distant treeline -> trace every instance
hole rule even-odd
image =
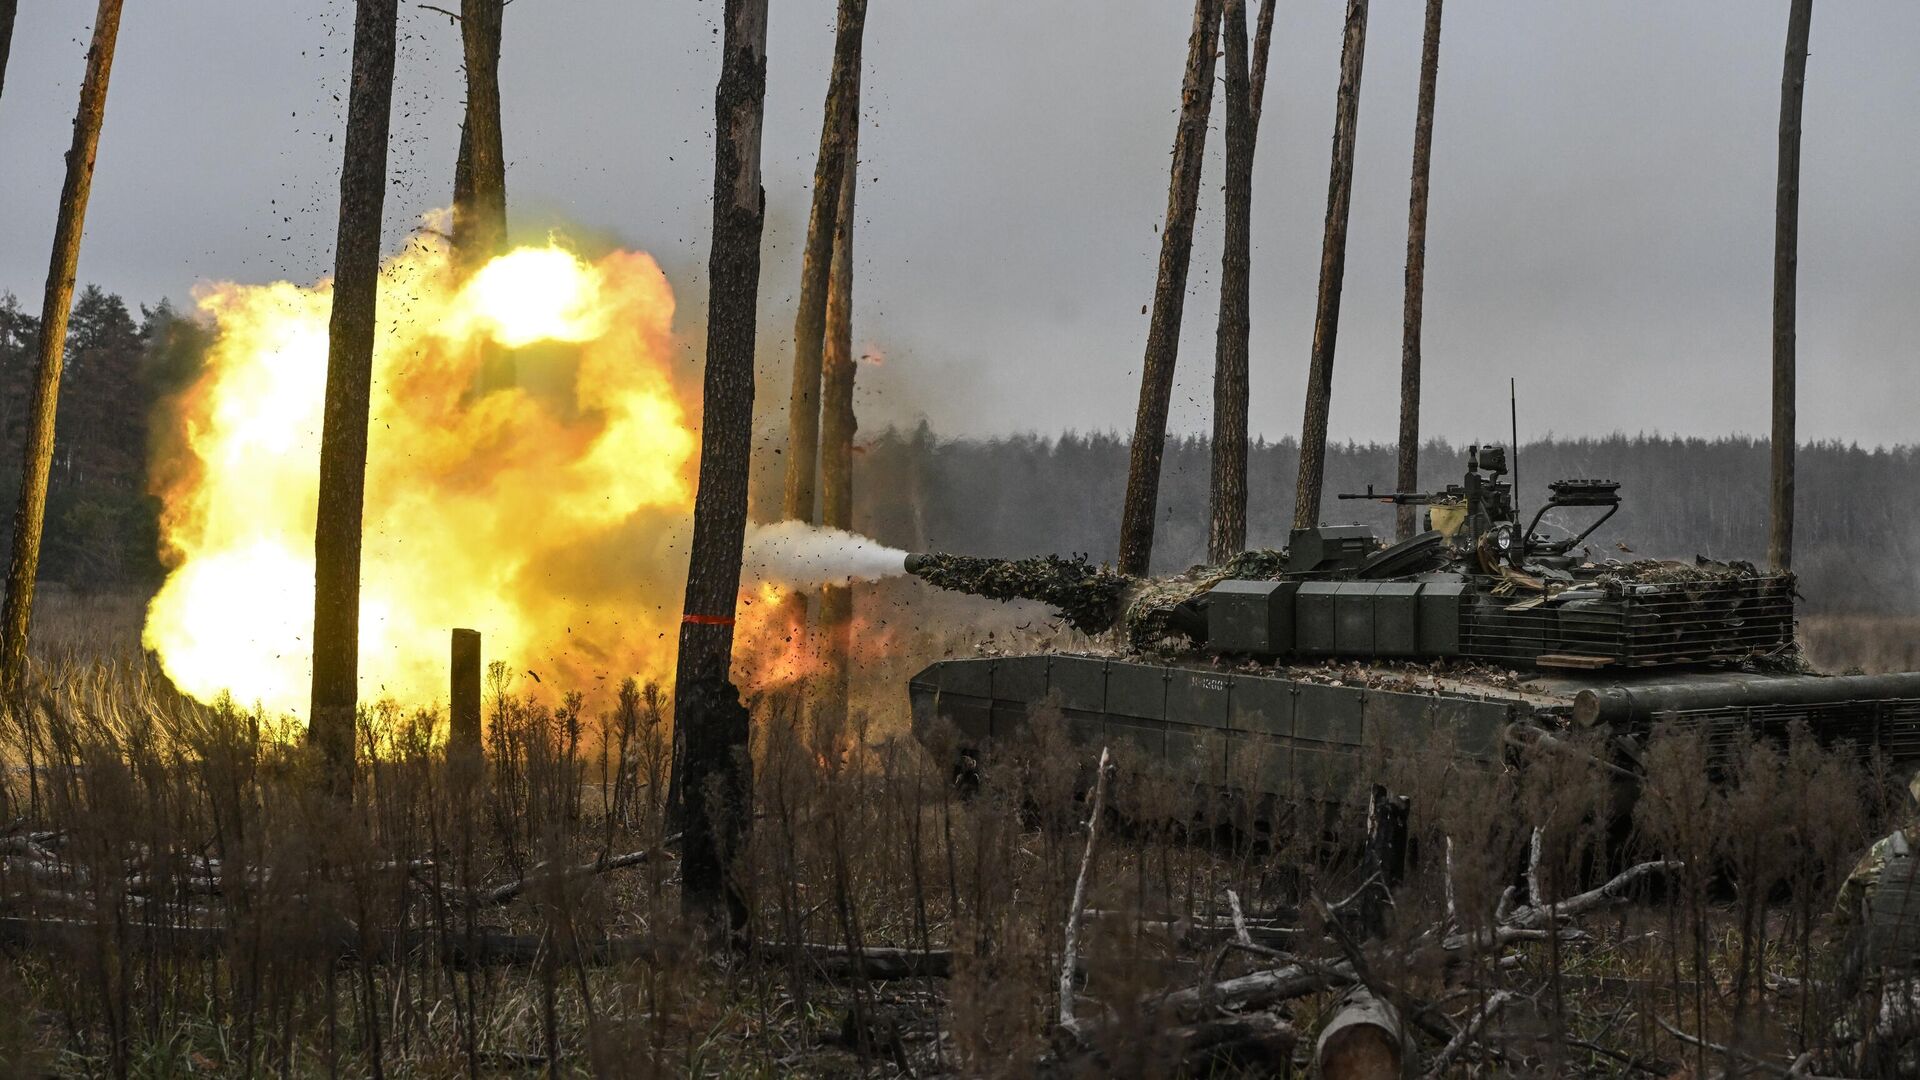
[[[163,302],[156,307],[139,306],[137,319],[120,297],[89,285],[77,296],[70,316],[56,423],[56,447],[50,475],[40,579],[82,589],[152,588],[163,575],[158,553],[158,502],[148,494],[149,418],[159,400],[183,388],[198,369],[211,332]],[[20,483],[21,463],[34,384],[39,321],[10,293],[0,296],[0,553],[9,548]]]
[[[79,589],[152,589],[161,578],[156,502],[147,491],[151,417],[160,400],[186,386],[198,369],[211,332],[164,303],[131,311],[120,297],[89,286],[78,297],[70,320],[41,578]],[[856,456],[856,528],[892,545],[1004,556],[1077,551],[1098,560],[1114,559],[1128,456],[1126,439],[1112,434],[947,439],[922,427],[867,437]],[[1673,557],[1759,560],[1765,550],[1768,452],[1764,440],[1619,435],[1595,439],[1552,439],[1523,445],[1518,460],[1524,506],[1537,506],[1553,478],[1598,477],[1620,480],[1626,505],[1591,542],[1595,558]],[[1871,450],[1827,442],[1803,448],[1799,460],[1796,560],[1808,611],[1920,614],[1920,449]],[[10,537],[39,322],[10,294],[0,296],[0,552]],[[1153,562],[1156,572],[1177,571],[1201,559],[1205,542],[1209,448],[1205,438],[1171,439],[1165,459]],[[1256,443],[1249,462],[1249,538],[1255,546],[1284,546],[1291,517],[1298,447],[1284,440]],[[1331,499],[1332,493],[1390,488],[1395,469],[1390,445],[1330,446],[1325,520],[1366,522],[1389,534],[1391,507]],[[1465,449],[1434,443],[1422,449],[1422,484],[1433,489],[1460,479]],[[756,518],[777,516],[780,457],[762,453],[755,493]]]
[[[869,440],[856,460],[857,527],[890,545],[1004,556],[1049,552],[1085,552],[1097,561],[1114,559],[1129,450],[1126,438],[1114,435],[1025,436],[991,440],[941,440],[923,427],[917,431],[887,431]],[[1523,509],[1540,505],[1552,479],[1609,478],[1620,482],[1625,505],[1589,542],[1595,559],[1658,557],[1763,560],[1766,546],[1768,449],[1764,439],[1620,436],[1523,442],[1518,458]],[[1799,456],[1796,564],[1806,610],[1903,614],[1920,612],[1920,538],[1915,529],[1920,497],[1920,450],[1910,447],[1875,450],[1826,442],[1803,448]],[[1203,558],[1206,534],[1209,445],[1205,438],[1171,439],[1166,453],[1153,558],[1155,573],[1178,571]],[[1363,522],[1390,537],[1393,508],[1365,501],[1334,501],[1333,493],[1393,489],[1394,447],[1352,444],[1329,447],[1324,521]],[[1296,442],[1256,443],[1249,460],[1249,542],[1254,546],[1285,546],[1291,519],[1298,454]],[[1466,448],[1430,442],[1421,453],[1422,486],[1433,490],[1461,479]],[[1566,524],[1590,519],[1590,511],[1564,511]]]

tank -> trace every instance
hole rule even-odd
[[[914,731],[926,743],[937,726],[957,733],[955,768],[966,770],[1043,708],[1058,709],[1073,739],[1090,747],[1125,744],[1200,781],[1258,794],[1344,799],[1365,789],[1360,774],[1370,746],[1416,752],[1439,746],[1463,758],[1497,764],[1521,744],[1576,730],[1609,739],[1630,766],[1634,747],[1662,723],[1697,726],[1723,751],[1752,734],[1782,738],[1800,722],[1820,737],[1898,762],[1920,762],[1920,674],[1826,675],[1809,670],[1796,651],[1794,577],[1737,562],[1596,559],[1586,541],[1622,504],[1617,482],[1574,478],[1552,483],[1548,500],[1522,522],[1501,445],[1470,448],[1462,482],[1436,492],[1340,495],[1420,507],[1426,530],[1391,545],[1358,524],[1294,530],[1285,551],[1252,551],[1166,579],[1133,579],[1079,557],[1004,560],[930,553],[908,556],[905,569],[934,585],[998,599],[1039,599],[1100,646],[1085,652],[984,656],[934,662],[909,681]],[[1550,513],[1575,525],[1542,527]]]

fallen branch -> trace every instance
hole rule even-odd
[[[1797,1058],[1792,1064],[1783,1064],[1762,1058],[1742,1050],[1715,1043],[1677,1029],[1658,1016],[1653,1016],[1654,1021],[1670,1035],[1683,1042],[1724,1056],[1730,1054],[1754,1066],[1779,1076],[1796,1080],[1829,1080],[1806,1071],[1810,1058]]]
[[[1074,976],[1077,958],[1078,934],[1088,881],[1096,852],[1110,759],[1108,751],[1104,746],[1098,762],[1091,809],[1087,826],[1087,840],[1066,923],[1059,986],[1058,1021],[1063,1028],[1073,1032],[1077,1026],[1074,1014]]]
[[[1237,1012],[1265,1008],[1277,1003],[1354,982],[1355,976],[1349,964],[1320,965],[1304,962],[1296,962],[1281,967],[1259,971],[1209,984],[1168,993],[1153,1003],[1182,1018],[1197,1018],[1214,1008]]]
[[[472,903],[479,907],[500,906],[510,903],[531,888],[582,879],[610,871],[645,864],[658,851],[670,847],[680,836],[676,833],[664,839],[657,847],[610,857],[605,857],[556,873],[550,871],[551,863],[543,863],[536,866],[533,874],[476,894]]]
[[[1269,1013],[1258,1012],[1196,1022],[1152,1033],[1152,1065],[1174,1075],[1205,1076],[1247,1069],[1263,1076],[1281,1073],[1280,1063],[1290,1059],[1298,1035],[1288,1022]],[[1053,1063],[1071,1075],[1106,1075],[1140,1071],[1141,1061],[1126,1062],[1132,1068],[1121,1068],[1108,1058],[1111,1051],[1133,1051],[1133,1045],[1095,1046],[1080,1045]]]
[[[1499,991],[1489,997],[1435,1057],[1424,1075],[1425,1080],[1441,1080],[1454,1061],[1479,1035],[1481,1031],[1502,1008],[1518,995],[1508,991]]]
[[[788,943],[768,942],[758,946],[763,954],[791,953],[796,949],[830,978],[848,977],[857,974],[870,980],[883,981],[912,978],[946,978],[952,975],[955,958],[950,950],[928,950],[866,946],[857,951],[845,947],[810,943]]]
[[[1629,890],[1643,879],[1657,873],[1679,871],[1685,864],[1675,859],[1641,863],[1627,869],[1599,887],[1555,903],[1543,906],[1535,904],[1513,911],[1505,923],[1518,928],[1533,929],[1543,928],[1551,922],[1559,922],[1625,901]]]

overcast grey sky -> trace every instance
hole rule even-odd
[[[1520,378],[1524,426],[1537,434],[1765,432],[1776,134],[1786,0],[1560,2],[1453,0],[1443,29],[1429,231],[1426,430],[1458,439],[1505,431],[1505,377]],[[1191,4],[1181,0],[874,0],[868,26],[855,334],[886,351],[887,365],[864,373],[863,426],[927,416],[942,433],[1131,429]],[[138,299],[185,298],[200,279],[310,280],[330,270],[352,7],[349,0],[129,0],[123,23],[79,276]],[[516,228],[537,236],[553,226],[654,251],[686,299],[702,297],[720,0],[518,0],[508,9],[502,70],[509,195]],[[1815,11],[1805,113],[1800,305],[1803,437],[1920,443],[1920,214],[1920,3],[1852,0]],[[1272,438],[1297,431],[1321,238],[1342,6],[1339,0],[1288,0],[1279,11],[1254,190],[1253,429]],[[1395,422],[1408,175],[1422,6],[1419,0],[1375,0],[1370,23],[1331,437],[1390,440]],[[92,10],[90,0],[24,0],[0,107],[0,285],[37,309]],[[773,0],[765,162],[770,212],[763,352],[783,355],[832,34],[833,0]],[[456,31],[404,1],[388,217],[390,241],[449,194],[462,88]],[[1180,432],[1207,427],[1220,237],[1220,127],[1215,112],[1172,424]],[[762,384],[763,408],[785,402],[784,384]]]

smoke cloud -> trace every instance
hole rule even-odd
[[[874,581],[903,574],[906,552],[851,532],[791,520],[751,527],[747,533],[743,561],[743,585],[772,584],[792,589],[857,581]]]

